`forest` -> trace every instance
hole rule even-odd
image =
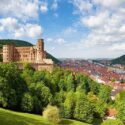
[[[100,84],[94,81],[87,76],[84,75],[80,73],[75,73],[69,70],[65,70],[61,68],[57,67],[51,72],[45,71],[36,71],[29,65],[31,64],[24,64],[24,69],[22,70],[21,71],[15,63],[11,63],[9,64],[0,64],[0,107],[7,109],[11,109],[11,110],[31,113],[36,114],[42,114],[43,110],[49,105],[56,106],[59,108],[59,111],[61,118],[72,119],[85,122],[88,123],[93,123],[95,119],[99,119],[102,120],[105,118],[107,109],[112,108],[116,108],[118,113],[117,114],[116,118],[120,120],[120,121],[124,123],[125,121],[125,95],[124,97],[125,92],[123,91],[116,95],[116,100],[112,101],[110,96],[111,90],[112,88],[108,86]]]

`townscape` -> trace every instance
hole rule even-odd
[[[70,59],[72,60],[66,60],[62,61],[61,67],[63,67],[63,68],[72,70],[76,72],[82,72],[84,74],[89,76],[94,80],[100,83],[106,84],[110,86],[111,85],[113,87],[120,87],[124,89],[125,85],[124,81],[125,79],[125,75],[124,66],[120,66],[120,68],[116,68],[115,64],[114,66],[107,66],[100,63],[96,63],[92,61],[88,60],[89,61],[85,60],[76,60]]]
[[[125,0],[0,0],[0,125],[125,125]]]

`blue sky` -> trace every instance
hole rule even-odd
[[[0,39],[6,38],[19,39],[26,40],[35,44],[38,38],[41,38],[45,39],[45,49],[52,54],[57,57],[80,58],[114,58],[121,55],[125,54],[125,0],[17,0],[19,1],[11,0],[0,0]]]

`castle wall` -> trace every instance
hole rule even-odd
[[[46,59],[46,52],[44,50],[44,44],[43,39],[39,39],[36,45],[37,46],[27,47],[15,47],[12,45],[4,45],[3,48],[3,61],[4,63],[15,62],[26,62],[32,64],[33,67],[37,70],[46,70],[48,69],[49,71],[53,69],[53,61],[50,59]],[[18,65],[21,67],[21,64]]]
[[[14,46],[12,45],[4,45],[3,48],[3,62],[13,62],[14,50]]]
[[[30,47],[15,47],[14,50],[14,61],[17,62],[17,61],[24,62],[30,62],[29,58],[30,60]]]

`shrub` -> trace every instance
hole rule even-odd
[[[43,117],[49,121],[49,122],[58,123],[60,121],[59,110],[56,106],[53,106],[49,105],[44,109],[43,113]]]
[[[124,125],[122,121],[118,120],[110,120],[112,119],[104,121],[101,125]]]

